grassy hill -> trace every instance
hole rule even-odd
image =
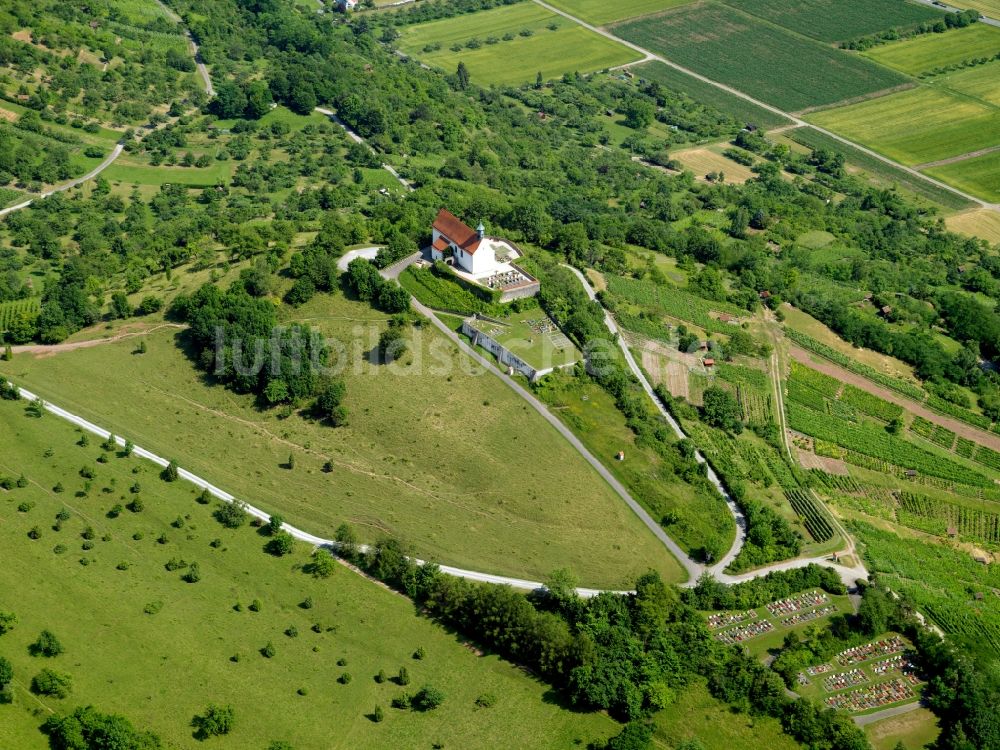
[[[290,556],[274,558],[261,551],[266,540],[249,527],[227,530],[212,518],[213,506],[197,504],[191,485],[162,482],[149,462],[113,455],[102,465],[96,437],[84,448],[74,427],[49,415],[37,420],[24,415],[24,403],[0,402],[0,429],[6,438],[0,475],[27,476],[28,486],[0,492],[0,545],[6,551],[0,571],[0,610],[17,613],[17,627],[0,638],[0,653],[14,663],[16,703],[0,706],[0,746],[36,750],[48,746],[37,728],[48,715],[88,704],[122,715],[160,734],[168,748],[196,748],[189,721],[211,702],[235,707],[236,729],[220,746],[263,749],[270,740],[285,740],[298,750],[329,748],[427,747],[438,741],[449,747],[494,747],[498,737],[515,747],[568,747],[615,733],[615,723],[601,715],[570,713],[546,696],[546,686],[493,656],[481,656],[433,623],[414,614],[412,603],[338,565],[330,579],[316,579],[300,571],[311,551],[300,545]],[[392,697],[426,684],[441,688],[447,697],[441,707],[426,714],[389,708]],[[63,700],[31,695],[26,687],[43,666],[72,676],[72,693]],[[30,657],[27,648],[44,628],[54,632],[66,650],[55,658]],[[164,565],[172,559],[199,564],[201,581],[186,584],[181,577],[190,567],[169,572]],[[392,677],[405,665],[413,681],[407,688],[373,679],[381,669]],[[110,509],[140,497],[144,509],[107,518]],[[97,469],[88,492],[78,470],[85,465]],[[488,693],[497,699],[493,708],[477,708],[475,699]],[[369,719],[377,703],[386,713],[382,724]],[[275,646],[273,659],[258,653],[269,642]],[[411,656],[421,646],[427,654],[421,661]],[[29,539],[28,532],[37,525],[41,538]],[[65,509],[69,518],[57,524],[56,514]],[[254,599],[261,603],[259,613],[248,609]],[[346,685],[337,680],[347,672],[353,677]],[[93,540],[82,538],[87,527],[93,529]]]

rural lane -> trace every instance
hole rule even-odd
[[[170,19],[184,28],[184,34],[187,39],[189,48],[195,61],[197,70],[204,84],[206,92],[210,97],[215,96],[215,92],[210,75],[207,68],[202,61],[198,44],[195,41],[189,30],[184,24],[182,17],[178,14],[161,0],[154,0],[167,15]]]
[[[378,157],[378,153],[364,139],[337,116],[335,112],[329,109],[316,106],[315,111],[328,117],[335,123],[344,129],[350,139],[356,143],[363,145]],[[390,174],[408,191],[413,191],[414,189],[392,166],[384,162],[380,162],[382,168]]]
[[[108,156],[96,167],[85,175],[41,193],[37,199],[30,199],[10,207],[0,210],[0,217],[28,207],[36,200],[46,198],[55,193],[64,191],[77,186],[96,177],[114,162],[123,151],[124,145],[119,142]]]
[[[707,476],[725,500],[737,526],[737,534],[730,551],[714,565],[705,569],[716,580],[729,585],[754,579],[773,571],[798,569],[814,563],[836,570],[844,584],[852,589],[858,579],[868,579],[868,572],[856,551],[854,540],[831,513],[831,519],[845,541],[846,549],[844,553],[853,558],[856,565],[847,566],[837,563],[826,557],[797,558],[776,563],[738,575],[727,574],[723,571],[736,558],[746,539],[746,517],[727,491],[712,467],[708,465],[702,453],[696,450],[695,456],[699,463],[706,463]],[[616,339],[632,371],[659,411],[665,418],[680,440],[687,437],[680,426],[665,408],[634,359],[616,323],[608,311],[604,310],[605,324]],[[579,279],[590,299],[596,301],[596,293],[586,277],[576,268],[563,264],[568,269]]]
[[[638,45],[617,36],[603,28],[595,26],[542,0],[531,0],[536,4],[581,26],[608,39],[623,45],[643,55],[643,62],[651,60],[657,61],[694,78],[740,98],[766,110],[791,120],[796,126],[809,127],[839,142],[852,147],[869,156],[961,197],[987,209],[1000,212],[1000,204],[994,204],[964,192],[952,186],[935,179],[913,168],[898,163],[883,155],[824,128],[820,127],[753,97],[737,89],[709,78]]]

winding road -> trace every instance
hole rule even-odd
[[[623,45],[643,55],[642,62],[657,61],[696,79],[740,98],[766,110],[790,120],[798,127],[809,127],[839,142],[852,147],[869,156],[976,204],[983,208],[1000,212],[1000,204],[990,203],[931,177],[913,168],[901,164],[873,150],[852,141],[838,134],[818,126],[755,98],[737,89],[709,78],[638,45],[617,36],[604,28],[592,25],[581,19],[542,0],[532,0],[538,5],[616,43]]]

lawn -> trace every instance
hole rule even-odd
[[[604,0],[556,0],[550,4],[562,10],[591,24],[599,26],[614,22],[659,12],[691,2],[693,0],[618,0],[611,2]]]
[[[755,104],[658,61],[653,61],[635,69],[642,77],[659,83],[715,108],[741,122],[754,124],[762,128],[769,129],[791,124],[790,120]]]
[[[986,103],[1000,107],[1000,60],[966,69],[935,79],[935,82],[945,87],[976,98]]]
[[[94,463],[101,451],[95,438],[87,448],[75,444],[80,436],[69,424],[48,415],[38,421],[23,415],[23,404],[0,402],[0,429],[6,437],[0,470],[17,475],[23,470],[31,484],[0,497],[0,545],[6,552],[0,571],[0,609],[17,613],[17,627],[0,639],[0,650],[14,664],[16,704],[0,706],[0,744],[20,750],[42,750],[49,745],[36,729],[48,714],[88,704],[121,714],[161,735],[167,748],[196,748],[189,721],[211,702],[234,706],[236,721],[227,743],[232,747],[263,748],[271,740],[285,740],[298,749],[404,747],[497,747],[498,738],[511,747],[569,747],[613,734],[617,726],[605,716],[567,711],[551,698],[547,686],[493,656],[479,656],[450,633],[417,615],[411,602],[338,565],[329,579],[317,580],[300,572],[311,550],[300,544],[290,556],[275,559],[262,552],[263,538],[249,528],[226,530],[211,517],[212,505],[198,505],[191,485],[163,483],[153,465],[136,458],[111,457],[107,464]],[[394,676],[403,665],[411,675],[411,692],[428,683],[441,688],[447,697],[439,709],[426,714],[391,709],[388,703],[404,690],[390,681],[379,684],[372,678],[382,669]],[[23,688],[43,666],[71,675],[74,689],[67,699],[34,698]],[[54,631],[66,651],[50,660],[28,656],[27,647],[44,628]],[[163,567],[171,558],[199,564],[202,580],[189,584]],[[144,510],[106,517],[112,506],[135,498],[126,488],[139,481]],[[97,468],[90,496],[76,496],[85,483],[77,471],[84,463]],[[475,698],[488,692],[498,699],[494,708],[477,709]],[[85,550],[81,534],[87,526],[94,530],[93,549]],[[368,717],[377,704],[383,706],[385,721],[376,724]],[[52,529],[57,511],[70,511],[59,532]],[[266,659],[257,651],[273,642],[275,657]],[[29,539],[28,530],[40,526],[41,539]],[[58,495],[50,489],[61,481],[67,491]],[[427,654],[421,661],[411,657],[420,646]],[[354,677],[347,685],[336,681],[345,672]],[[247,608],[255,598],[262,605],[258,613]],[[16,507],[23,502],[35,505],[22,514]]]
[[[193,187],[210,187],[220,183],[228,183],[237,165],[235,161],[213,161],[211,165],[204,168],[160,165],[156,167],[144,161],[133,159],[123,155],[103,172],[102,176],[109,181],[130,184],[160,185],[165,184],[181,184]]]
[[[583,355],[577,348],[538,307],[524,312],[513,315],[505,321],[506,325],[493,324],[486,321],[480,321],[477,326],[481,332],[492,338],[513,354],[537,370],[563,367],[583,359]]]
[[[900,0],[798,0],[794,3],[789,3],[785,0],[722,0],[725,4],[806,36],[826,42],[842,41],[872,34],[891,28],[904,28],[914,26],[922,22],[942,18],[942,11]]]
[[[704,180],[709,173],[723,174],[725,184],[742,184],[755,176],[751,168],[730,159],[720,152],[729,147],[728,142],[711,146],[687,149],[675,152],[671,155],[685,168],[692,171],[696,178]]]
[[[678,480],[653,447],[639,444],[609,395],[595,384],[564,372],[550,375],[541,381],[537,393],[596,456],[608,459],[609,468],[656,520],[673,513],[677,520],[665,529],[686,551],[710,544],[717,549],[728,550],[735,535],[734,524],[721,496],[713,490],[695,490],[689,485]],[[624,451],[624,461],[610,460],[619,451]]]
[[[901,715],[874,722],[865,726],[865,733],[875,750],[895,750],[897,743],[902,742],[904,747],[913,750],[924,748],[936,739],[940,731],[937,722],[937,718],[929,709],[921,708]]]
[[[900,85],[908,79],[859,57],[803,37],[731,8],[712,2],[698,2],[652,18],[642,19],[615,27],[618,36],[652,50],[713,80],[727,84],[786,111],[793,111],[832,103]]]
[[[991,202],[1000,202],[1000,151],[994,151],[988,154],[940,166],[927,169],[927,174],[954,185],[963,190]],[[1000,127],[1000,117],[996,122]]]
[[[889,188],[897,188],[911,196],[929,201],[949,210],[970,208],[973,203],[949,190],[942,188],[831,137],[810,127],[802,127],[788,131],[787,135],[792,141],[802,144],[812,149],[826,148],[838,151],[844,155],[849,166],[860,170],[876,185]]]
[[[697,739],[705,750],[733,750],[737,748],[766,748],[770,750],[795,750],[801,746],[783,732],[777,720],[767,717],[755,717],[730,711],[712,698],[703,680],[698,680],[690,685],[679,695],[676,703],[669,708],[654,715],[655,747],[677,747],[684,741]]]
[[[401,50],[427,64],[453,73],[460,61],[465,63],[472,81],[482,85],[497,84],[518,84],[533,81],[539,71],[546,80],[574,72],[586,73],[628,63],[641,57],[636,52],[531,3],[513,5],[412,26],[404,29],[399,44]],[[480,45],[476,50],[464,46],[475,38]],[[457,53],[450,48],[454,45],[463,45]],[[513,38],[504,41],[505,34]]]
[[[920,164],[967,153],[996,143],[995,133],[1000,132],[1000,109],[926,86],[851,105],[815,113],[806,117],[809,121],[863,144],[893,159],[909,165]]]
[[[885,45],[875,47],[863,53],[866,57],[907,74],[914,75],[974,58],[991,57],[1000,51],[1000,29],[983,24],[977,23],[964,28],[951,30],[940,34],[928,34]]]
[[[162,330],[147,337],[148,354],[134,356],[135,341],[124,341],[43,358],[17,356],[2,369],[39,394],[178,463],[257,506],[281,513],[301,527],[327,537],[346,519],[368,541],[389,533],[403,538],[422,557],[462,567],[540,580],[555,568],[568,567],[579,576],[582,585],[617,587],[628,585],[651,565],[672,581],[684,579],[681,568],[625,504],[557,433],[496,377],[481,374],[457,349],[429,326],[412,330],[406,364],[374,365],[365,358],[385,324],[385,317],[340,296],[320,295],[298,310],[298,317],[343,344],[347,354],[344,372],[350,425],[336,429],[296,416],[284,419],[275,410],[259,411],[251,399],[208,384],[175,344],[176,331]],[[283,468],[290,453],[297,458],[295,471]],[[332,474],[320,470],[328,458],[334,464]]]

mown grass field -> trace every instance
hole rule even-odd
[[[640,59],[638,53],[588,30],[533,3],[520,3],[477,13],[415,25],[404,29],[399,45],[401,50],[429,65],[453,73],[461,60],[467,66],[472,81],[481,85],[523,83],[534,80],[539,71],[547,79],[574,72],[591,72]],[[477,38],[482,45],[477,49],[465,48],[465,43]],[[440,49],[424,51],[428,45],[440,45]],[[464,46],[459,52],[449,49],[456,44]],[[521,36],[521,31],[531,31],[531,36]],[[503,35],[513,34],[513,39],[503,40]]]
[[[768,129],[788,125],[791,121],[780,115],[741,98],[660,62],[655,61],[643,65],[634,69],[640,76],[681,92],[692,98],[709,105],[742,122],[754,124],[761,128]]]
[[[994,61],[984,65],[980,65],[947,75],[939,79],[935,79],[935,83],[944,87],[976,98],[984,102],[1000,107],[1000,61]]]
[[[925,170],[928,174],[954,185],[967,192],[981,197],[992,202],[1000,202],[1000,151],[994,151],[988,154],[932,168]]]
[[[336,429],[295,416],[283,420],[274,410],[260,411],[251,399],[208,384],[176,345],[177,331],[162,330],[147,337],[148,354],[134,356],[135,339],[42,358],[18,355],[2,371],[40,395],[177,462],[259,507],[284,514],[294,524],[328,537],[343,520],[351,523],[367,541],[391,533],[408,542],[424,558],[468,568],[540,580],[555,568],[566,567],[578,574],[582,585],[621,587],[652,566],[672,581],[683,579],[682,569],[632,512],[567,443],[514,393],[491,375],[477,374],[466,357],[430,327],[410,330],[410,355],[391,367],[372,364],[363,356],[374,346],[386,319],[363,304],[323,294],[298,310],[298,317],[345,345],[348,426]],[[294,472],[282,468],[291,453],[297,458]],[[335,465],[330,475],[320,470],[327,458]]]
[[[618,0],[611,2],[604,0],[556,0],[550,4],[567,12],[587,22],[597,26],[659,12],[691,2],[693,0]]]
[[[0,638],[0,652],[14,665],[16,703],[0,706],[0,744],[13,750],[42,750],[49,745],[36,729],[49,714],[88,704],[121,714],[161,735],[167,748],[196,748],[189,721],[211,702],[235,707],[235,730],[221,743],[231,747],[262,748],[272,740],[285,740],[298,750],[342,748],[428,747],[436,741],[447,747],[490,748],[502,745],[537,748],[570,747],[615,733],[616,725],[603,715],[565,711],[547,695],[547,686],[493,656],[479,656],[442,628],[416,615],[410,601],[338,565],[330,579],[317,580],[299,570],[311,551],[300,544],[291,555],[276,559],[261,551],[266,540],[249,527],[227,530],[211,517],[213,506],[196,504],[194,487],[182,482],[168,484],[157,478],[158,467],[137,458],[111,457],[107,464],[94,463],[101,450],[96,437],[87,448],[75,444],[81,436],[67,423],[47,414],[40,420],[24,416],[24,403],[0,402],[0,430],[5,437],[0,472],[28,477],[29,487],[0,493],[0,543],[5,553],[0,572],[0,609],[17,614],[17,627]],[[43,666],[71,675],[74,689],[67,699],[35,698],[24,688]],[[428,684],[438,687],[447,695],[440,709],[424,714],[389,708],[392,697]],[[28,656],[27,647],[45,627],[55,632],[66,651],[50,660]],[[198,563],[202,580],[189,584],[163,566],[171,558]],[[144,510],[107,518],[108,509],[135,497],[128,488],[138,480]],[[381,670],[392,676],[404,665],[412,680],[407,688],[372,679]],[[85,463],[98,470],[88,497],[75,496],[85,483],[77,471]],[[494,708],[477,709],[475,699],[488,692],[497,698]],[[93,548],[85,551],[81,534],[88,525],[94,532]],[[52,530],[57,512],[70,511],[59,532]],[[381,704],[386,720],[376,724],[368,716]],[[270,641],[277,652],[269,660],[258,652]],[[31,540],[27,532],[38,525],[42,538]],[[246,609],[255,598],[262,603],[259,613]],[[34,503],[28,512],[17,512],[21,502]],[[50,489],[61,481],[66,491],[58,495]],[[353,677],[347,685],[336,681],[345,672]],[[154,615],[143,612],[152,603],[160,608]],[[411,657],[422,646],[426,659]],[[299,606],[309,597],[314,605],[308,609]]]
[[[937,725],[937,718],[929,709],[921,708],[898,716],[871,723],[865,726],[865,733],[875,750],[894,750],[901,741],[906,748],[924,748],[936,739],[940,731]]]
[[[942,17],[942,11],[900,0],[802,0],[790,4],[785,0],[722,0],[725,4],[806,36],[827,42],[841,41],[875,33],[890,28],[904,28]]]
[[[1000,51],[1000,29],[983,24],[974,24],[967,27],[938,34],[929,34],[873,48],[862,54],[872,60],[910,75],[914,75],[974,58],[991,57]]]
[[[926,87],[921,87],[843,107],[822,111],[806,116],[809,121],[847,137],[907,165],[916,165],[967,153],[996,144],[995,134],[1000,131],[1000,109],[973,100],[952,95],[944,91]]]
[[[672,157],[682,164],[684,168],[692,171],[697,179],[705,179],[706,175],[713,172],[725,174],[725,184],[741,184],[752,178],[754,174],[750,168],[728,158],[721,153],[729,143],[710,146],[686,149],[674,153]]]
[[[1000,244],[1000,213],[986,209],[980,209],[950,216],[946,220],[947,227],[951,230],[967,234],[984,239],[992,244]]]
[[[792,142],[801,144],[813,149],[826,148],[841,152],[845,157],[850,168],[862,171],[869,180],[882,187],[895,187],[912,197],[933,203],[947,210],[957,210],[970,208],[976,204],[946,189],[937,186],[872,156],[856,148],[847,145],[821,132],[809,127],[795,128],[785,134]]]
[[[651,50],[714,80],[725,83],[786,111],[794,111],[865,95],[905,83],[906,79],[898,74],[861,58],[802,37],[751,16],[714,2],[698,2],[661,15],[615,26],[615,34]]]
[[[146,162],[122,156],[102,173],[103,177],[111,182],[126,184],[147,185],[180,184],[192,187],[210,187],[220,183],[227,183],[234,172],[238,163],[233,161],[215,161],[209,166],[204,168],[160,165],[154,166]]]

